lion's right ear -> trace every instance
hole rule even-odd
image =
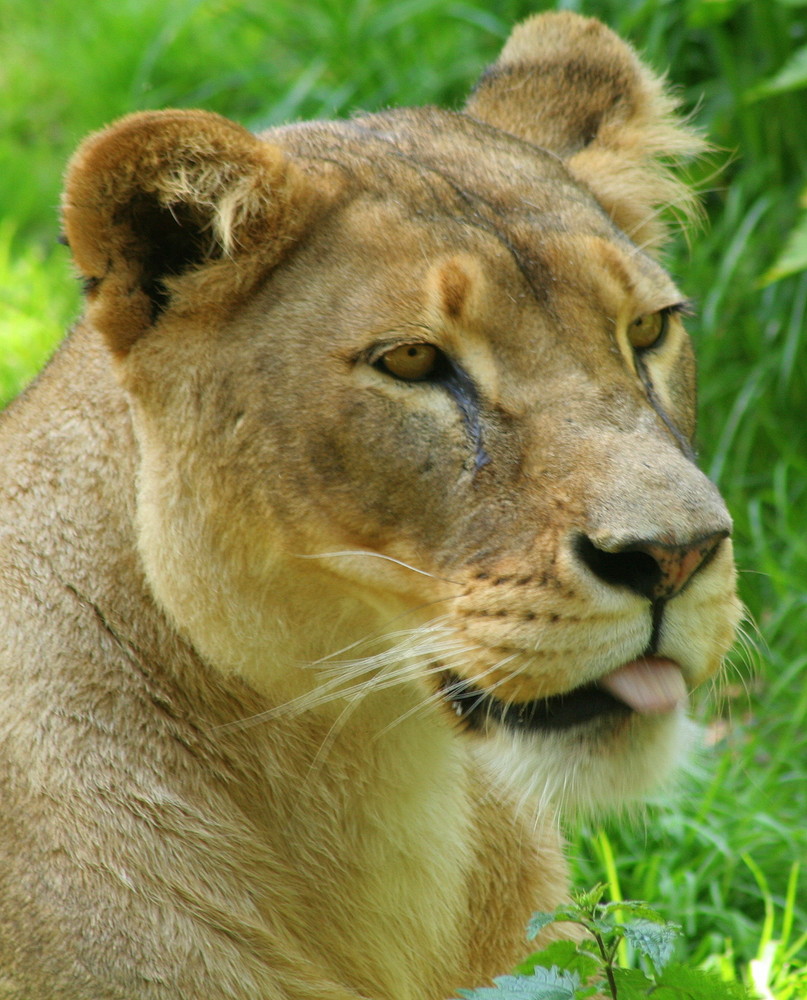
[[[694,193],[676,177],[671,165],[704,151],[703,140],[675,115],[676,102],[665,92],[663,82],[642,63],[631,47],[598,21],[566,11],[536,14],[515,28],[496,63],[485,72],[465,108],[469,114],[554,153],[565,162],[573,175],[589,187],[616,224],[642,248],[656,248],[666,236],[660,211],[670,206],[683,217],[698,212]]]
[[[199,111],[138,112],[83,141],[68,167],[62,210],[65,235],[88,292],[88,317],[116,353],[124,353],[168,310],[186,312],[203,309],[207,314],[230,307],[274,267],[303,231],[317,197],[309,182],[279,148],[260,140],[240,126],[217,115]]]

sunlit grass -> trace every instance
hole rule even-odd
[[[0,404],[16,395],[38,372],[78,312],[79,304],[78,286],[71,273],[68,252],[63,246],[54,245],[49,249],[37,244],[14,242],[12,224],[0,222]]]

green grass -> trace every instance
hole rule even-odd
[[[13,397],[36,373],[79,310],[80,300],[78,287],[70,272],[66,248],[56,245],[47,247],[40,244],[15,240],[13,226],[8,220],[0,223],[0,403]]]
[[[805,40],[805,8],[794,0],[595,0],[562,5],[602,16],[665,71],[717,149],[695,175],[704,192],[709,226],[673,247],[667,264],[699,308],[691,327],[701,362],[701,459],[706,470],[717,480],[733,511],[742,596],[748,607],[758,667],[755,673],[740,651],[730,671],[726,699],[703,709],[711,744],[681,782],[640,821],[571,833],[578,881],[592,885],[611,872],[612,891],[649,900],[685,927],[688,959],[754,983],[765,999],[800,1000],[807,996],[807,659],[807,274],[763,285],[798,215],[799,195],[807,180],[807,92],[761,94],[760,84],[777,73]],[[0,245],[0,400],[10,398],[38,369],[79,308],[65,249],[56,244],[58,191],[64,163],[82,134],[131,109],[172,105],[209,107],[255,128],[288,119],[349,113],[393,103],[437,102],[456,106],[479,69],[494,56],[512,21],[543,5],[512,0],[307,0],[122,0],[118,2],[49,0],[46,10],[25,0],[0,0]]]

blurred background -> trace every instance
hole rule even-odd
[[[58,244],[58,198],[65,161],[84,134],[133,109],[200,106],[225,114],[255,130],[302,118],[341,116],[394,104],[436,103],[457,108],[482,68],[493,59],[516,19],[555,6],[600,17],[633,43],[656,70],[663,72],[714,148],[709,158],[688,168],[706,209],[704,227],[677,236],[665,262],[698,311],[689,324],[700,359],[700,452],[702,465],[722,490],[734,515],[741,593],[749,611],[745,639],[731,660],[722,692],[707,692],[699,708],[705,745],[679,784],[639,817],[568,828],[579,884],[608,881],[612,895],[648,900],[684,927],[683,957],[753,985],[763,1000],[805,1000],[807,991],[807,652],[807,0],[593,0],[552,4],[517,0],[118,0],[0,0],[0,406],[14,396],[41,366],[81,308],[66,249]]]

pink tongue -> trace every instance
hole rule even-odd
[[[630,662],[600,680],[599,685],[639,714],[661,714],[673,711],[678,705],[686,700],[687,690],[680,668],[674,661],[659,657],[649,657]]]

